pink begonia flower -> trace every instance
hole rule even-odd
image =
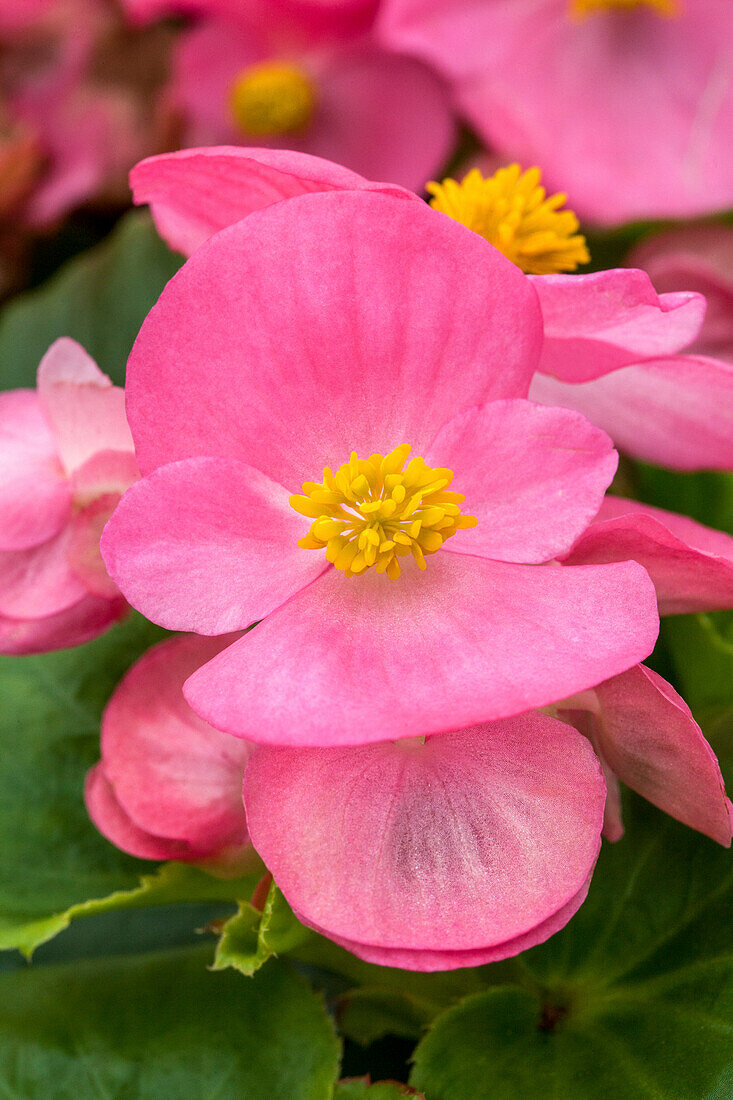
[[[575,413],[539,407],[523,400],[542,346],[541,317],[534,288],[523,274],[478,236],[414,200],[364,191],[311,194],[258,211],[208,241],[170,282],[144,324],[128,364],[128,413],[144,478],[126,494],[103,535],[103,555],[111,574],[135,607],[169,628],[216,635],[265,621],[188,680],[185,697],[214,726],[255,741],[296,745],[354,744],[436,732],[510,716],[582,690],[635,664],[653,648],[657,627],[654,593],[646,573],[634,563],[576,569],[556,564],[594,517],[617,464],[608,438]],[[351,538],[337,505],[342,490],[360,503]],[[308,481],[344,464],[335,490]],[[477,522],[460,516],[461,493]],[[301,484],[320,500],[295,497]],[[409,446],[415,458],[400,475]],[[334,518],[313,521],[325,508]]]
[[[688,217],[733,207],[733,81],[731,77],[733,31],[728,0],[639,0],[639,4],[575,0],[384,0],[380,13],[381,36],[387,45],[409,52],[437,68],[451,83],[459,104],[481,137],[506,158],[541,165],[551,188],[570,192],[574,208],[584,217],[605,225],[647,217]]]
[[[243,792],[252,841],[300,919],[368,961],[420,971],[479,965],[502,959],[545,940],[565,924],[584,900],[598,851],[601,827],[612,840],[623,834],[617,777],[657,806],[727,847],[731,841],[731,818],[717,761],[681,697],[656,674],[640,665],[559,706],[556,712],[590,738],[600,759],[594,758],[590,743],[569,726],[537,713],[426,739],[339,749],[255,747],[245,772]],[[609,783],[605,814],[601,762]]]
[[[608,495],[605,499],[597,517],[564,559],[573,564],[593,564],[632,559],[643,565],[655,584],[661,615],[712,611],[733,607],[733,538],[725,533],[704,526],[691,519],[645,504]]]
[[[0,652],[7,654],[38,652],[80,644],[99,634],[126,613],[126,604],[106,572],[99,551],[99,540],[104,524],[125,490],[138,476],[132,440],[125,417],[123,391],[114,386],[76,342],[63,338],[52,345],[39,366],[37,392],[22,390],[0,393]]]
[[[678,287],[671,293],[657,294],[644,271],[620,269],[584,275],[567,274],[531,276],[542,304],[545,335],[541,361],[529,395],[538,402],[575,407],[609,433],[617,445],[635,457],[680,469],[718,468],[733,469],[733,371],[727,363],[701,355],[679,355],[680,350],[699,342],[705,303],[701,296]],[[191,150],[146,159],[134,168],[130,177],[136,203],[149,203],[160,233],[171,246],[189,255],[213,234],[268,204],[311,191],[376,190],[399,194],[394,186],[374,183],[324,159],[290,151],[223,147]],[[399,191],[402,198],[421,202],[413,192]]]
[[[33,138],[43,167],[23,214],[26,224],[44,226],[75,206],[99,194],[113,194],[136,159],[151,148],[160,148],[156,101],[149,88],[144,95],[134,88],[134,64],[126,64],[123,77],[118,76],[125,53],[140,52],[141,42],[125,43],[121,18],[102,0],[58,0],[30,5],[23,18],[4,19],[0,12],[0,80],[4,106],[14,125]]]
[[[182,636],[162,641],[134,664],[114,692],[103,714],[101,740],[101,761],[89,771],[84,792],[88,811],[97,828],[118,847],[136,856],[149,859],[173,859],[203,864],[222,873],[240,873],[256,863],[249,840],[241,794],[242,778],[250,747],[246,742],[217,731],[197,717],[183,699],[182,686],[189,674],[233,640]]]
[[[656,286],[663,291],[677,291],[684,287],[702,293],[708,302],[703,327],[691,350],[704,355],[711,355],[733,362],[733,227],[719,224],[674,229],[645,239],[630,253],[629,262],[648,271]]]
[[[432,174],[438,172],[451,154],[457,133],[448,93],[441,79],[419,60],[386,50],[367,37],[335,43],[312,41],[311,36],[282,30],[276,18],[247,24],[209,19],[186,32],[178,44],[169,92],[171,104],[181,115],[185,142],[192,145],[214,145],[225,142],[293,148],[336,160],[365,175],[419,189]]]

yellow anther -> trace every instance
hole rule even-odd
[[[244,135],[255,137],[275,137],[304,130],[312,120],[316,105],[316,94],[312,81],[300,67],[290,63],[269,61],[256,64],[243,71],[236,79],[231,88],[229,104],[234,120]]]
[[[485,179],[478,169],[471,170],[461,182],[448,178],[439,183],[430,181],[425,188],[431,196],[430,205],[479,234],[527,273],[544,274],[572,271],[590,259],[584,236],[578,233],[579,222],[572,210],[560,210],[567,198],[562,192],[548,197],[540,183],[541,175],[539,168],[531,168],[524,173],[518,164],[513,164]]]
[[[426,568],[425,555],[435,553],[458,529],[476,526],[477,520],[469,515],[462,515],[458,506],[464,496],[448,489],[453,477],[452,471],[442,468],[430,469],[421,458],[415,458],[403,469],[411,448],[405,444],[384,455],[372,454],[364,461],[355,454],[334,473],[325,467],[323,483],[307,482],[303,484],[304,494],[290,497],[291,506],[299,513],[313,520],[309,533],[297,542],[304,549],[325,549],[328,561],[351,577],[373,567],[393,580],[400,576],[398,557],[412,556],[421,570]]]
[[[581,18],[601,11],[613,9],[627,9],[641,7],[651,8],[659,14],[666,17],[675,17],[682,14],[682,5],[680,0],[569,0],[569,9],[571,16]]]

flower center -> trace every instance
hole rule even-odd
[[[256,64],[247,69],[236,78],[232,86],[230,96],[230,108],[236,124],[245,135],[261,137],[274,137],[295,132],[303,129],[311,122],[316,106],[316,95],[314,86],[304,71],[294,64],[273,61]]]
[[[641,7],[651,8],[662,16],[671,17],[679,16],[681,12],[681,0],[569,0],[569,9],[571,16],[582,18],[601,11],[621,8],[626,9]]]
[[[434,554],[458,529],[476,526],[477,518],[461,514],[459,505],[464,499],[462,494],[448,490],[454,474],[448,468],[429,468],[422,457],[415,457],[404,467],[411,447],[405,443],[385,455],[376,453],[362,460],[353,451],[350,460],[339,467],[335,474],[328,467],[324,468],[322,483],[308,482],[303,484],[304,495],[290,496],[290,504],[298,513],[313,519],[309,533],[297,542],[304,549],[325,549],[328,560],[348,576],[361,574],[371,567],[393,579],[400,577],[399,557],[411,555],[422,570],[426,568],[425,555]]]
[[[517,163],[498,170],[491,178],[485,178],[478,169],[473,169],[459,182],[451,178],[444,179],[442,183],[430,182],[426,185],[432,207],[458,221],[483,237],[526,273],[547,274],[573,270],[590,259],[584,236],[578,233],[579,221],[572,211],[559,209],[566,202],[566,194],[560,193],[547,197],[545,189],[540,185],[541,173],[536,167],[523,172]]]

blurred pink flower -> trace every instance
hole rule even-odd
[[[541,319],[535,290],[528,278],[481,238],[411,198],[363,191],[308,195],[258,211],[200,248],[166,289],[141,330],[128,366],[128,412],[144,479],[125,496],[105,531],[102,551],[111,574],[135,607],[164,626],[215,635],[265,621],[188,680],[186,697],[207,722],[255,741],[305,745],[352,744],[426,734],[515,714],[583,689],[634,664],[652,650],[657,628],[654,594],[645,572],[632,563],[577,570],[548,563],[569,549],[597,512],[617,464],[608,438],[576,414],[536,406],[523,400],[542,348]],[[352,540],[336,503],[341,492],[359,503]],[[312,482],[344,462],[335,491]],[[321,498],[334,504],[333,518],[320,524]],[[464,494],[477,524],[459,514]],[[401,474],[409,445],[416,457]]]
[[[138,477],[132,441],[125,417],[123,391],[111,384],[79,345],[65,337],[50,347],[38,370],[38,391],[15,390],[0,395],[0,653],[13,654],[44,651],[80,644],[105,630],[126,612],[126,604],[107,574],[99,552],[100,531],[124,491]]]
[[[618,447],[635,457],[679,469],[733,469],[733,366],[703,354],[678,354],[688,346],[698,348],[705,310],[704,298],[678,284],[659,296],[644,271],[620,269],[583,275],[566,274],[531,276],[542,306],[545,336],[541,359],[529,394],[533,400],[577,409],[609,433]],[[144,160],[130,175],[136,203],[149,203],[160,233],[174,247],[189,255],[212,234],[271,203],[312,191],[378,190],[418,203],[417,195],[368,180],[327,161],[295,152],[227,147],[189,150]]]
[[[118,847],[138,857],[150,859],[173,859],[199,863],[220,873],[238,873],[255,862],[249,841],[241,793],[242,776],[250,748],[247,743],[213,729],[196,716],[183,700],[182,685],[190,673],[217,653],[232,638],[210,639],[188,635],[165,640],[145,654],[130,670],[118,686],[103,713],[100,762],[88,773],[85,795],[88,811],[99,830]]]
[[[328,157],[369,176],[421,189],[426,179],[441,169],[453,150],[456,129],[446,87],[421,61],[386,50],[370,39],[361,37],[333,42],[299,30],[273,13],[269,20],[238,21],[206,20],[183,34],[176,51],[169,103],[181,116],[186,144],[207,145],[256,141],[260,145],[293,148]]]
[[[34,4],[17,19],[4,19],[0,12],[0,83],[5,109],[12,124],[35,142],[38,166],[34,187],[22,212],[25,222],[43,227],[80,203],[118,189],[129,167],[143,153],[162,148],[157,131],[164,125],[157,115],[156,98],[135,88],[137,66],[129,57],[136,52],[151,62],[151,53],[145,49],[139,35],[127,44],[120,16],[102,0],[58,0],[54,3]],[[141,81],[149,85],[160,66],[159,58]]]
[[[367,30],[373,21],[379,0],[121,0],[131,19],[144,22],[173,14],[190,14],[250,22],[257,20],[264,22],[274,21],[291,24],[310,34],[335,36],[348,35]]]
[[[574,208],[587,218],[604,225],[650,217],[687,217],[733,207],[733,29],[729,0],[680,0],[675,12],[666,14],[650,4],[596,4],[582,15],[572,0],[384,0],[379,17],[382,41],[432,64],[451,83],[458,103],[483,140],[507,158],[540,165],[551,188],[569,192]]]

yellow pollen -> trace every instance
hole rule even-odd
[[[230,94],[230,108],[236,124],[245,135],[260,137],[274,137],[303,130],[311,122],[316,106],[316,94],[312,82],[303,70],[294,64],[279,62],[264,62],[252,66],[240,74],[233,83]]]
[[[435,553],[457,530],[476,526],[476,518],[459,512],[464,495],[448,490],[454,474],[448,468],[429,468],[421,457],[415,457],[404,467],[411,448],[405,443],[385,455],[375,453],[361,460],[355,452],[335,473],[324,467],[322,483],[307,482],[303,484],[304,495],[291,495],[289,504],[299,513],[313,520],[309,533],[297,542],[304,549],[325,549],[328,560],[348,577],[361,574],[373,567],[393,580],[401,576],[399,558],[411,555],[421,570],[426,568],[425,556]]]
[[[682,6],[680,0],[569,0],[569,10],[572,17],[582,18],[604,10],[619,9],[628,9],[642,7],[650,8],[665,17],[676,17],[682,14]]]
[[[584,236],[578,233],[579,221],[571,210],[560,210],[566,200],[566,194],[560,193],[547,197],[545,189],[540,185],[541,172],[535,167],[523,172],[517,163],[498,170],[491,178],[485,178],[478,169],[470,170],[461,182],[448,178],[439,183],[430,181],[426,186],[432,207],[458,221],[483,237],[526,273],[547,274],[573,270],[590,259]]]

